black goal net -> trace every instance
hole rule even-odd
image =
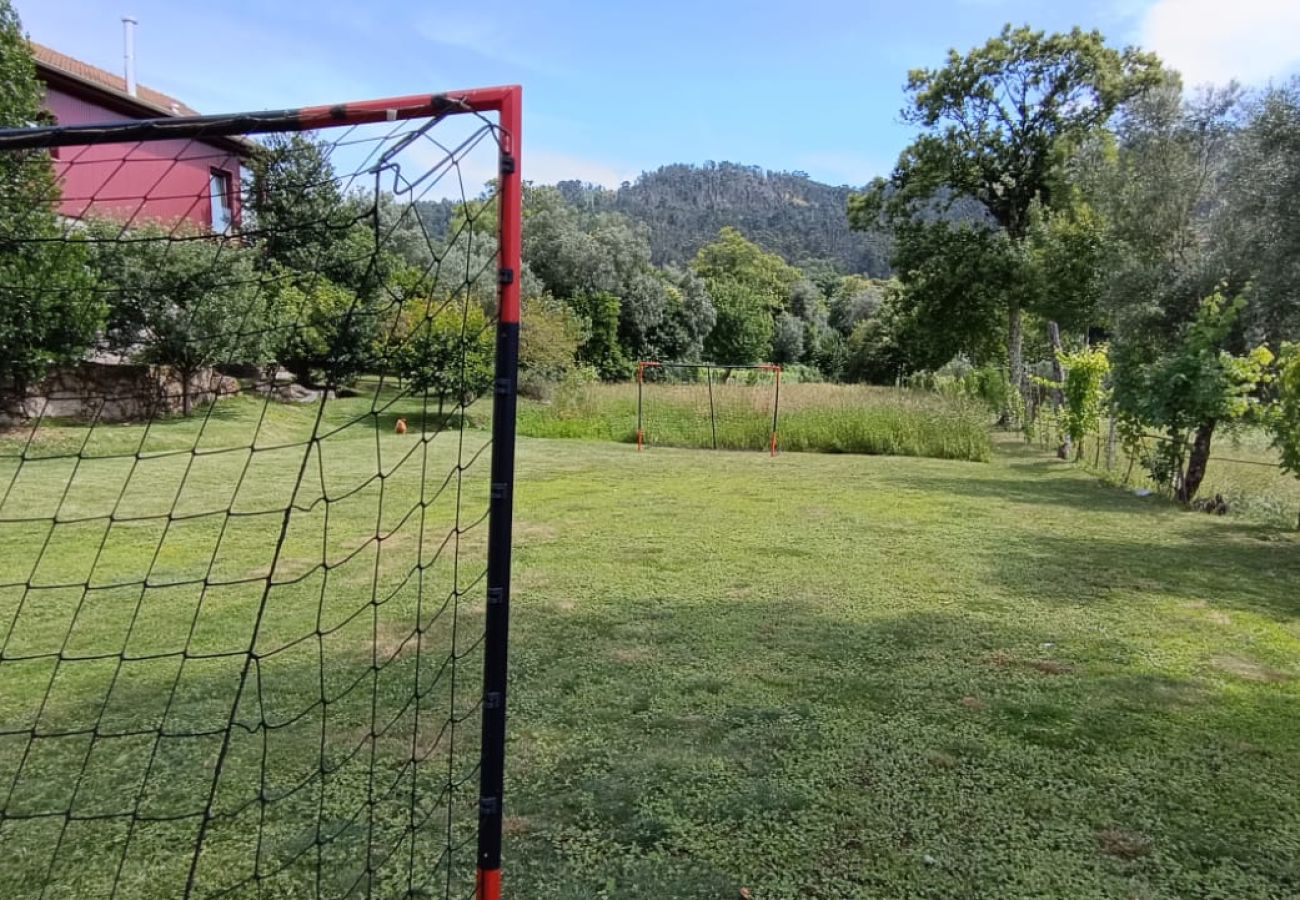
[[[518,89],[494,89],[302,110],[0,131],[0,897],[452,897],[495,896],[498,888],[519,262]]]

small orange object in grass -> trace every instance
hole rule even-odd
[[[403,418],[397,418],[395,426],[395,430],[396,434],[401,435],[407,433],[408,428],[406,420]]]

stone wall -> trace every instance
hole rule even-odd
[[[86,361],[55,372],[30,391],[27,399],[0,411],[0,422],[12,422],[37,418],[67,418],[86,421],[116,422],[146,420],[154,417],[182,412],[183,400],[182,381],[170,368],[123,363],[108,364]],[[205,368],[190,378],[191,408],[197,409],[223,397],[238,394],[241,389],[237,380]]]

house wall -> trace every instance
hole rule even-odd
[[[216,145],[186,140],[58,148],[55,163],[62,190],[61,213],[80,219],[89,213],[133,222],[160,221],[170,225],[183,219],[207,231],[212,225],[210,182],[213,168],[229,173],[233,187],[230,199],[234,223],[240,222],[240,160],[235,154]],[[131,118],[50,86],[46,93],[46,106],[60,125],[70,125],[131,121]]]

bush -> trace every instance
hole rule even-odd
[[[494,376],[495,332],[479,305],[470,301],[465,309],[449,302],[428,300],[421,302],[412,301],[403,309],[397,325],[390,359],[398,374],[408,381],[411,389],[437,398],[440,404],[467,405],[490,387]]]

